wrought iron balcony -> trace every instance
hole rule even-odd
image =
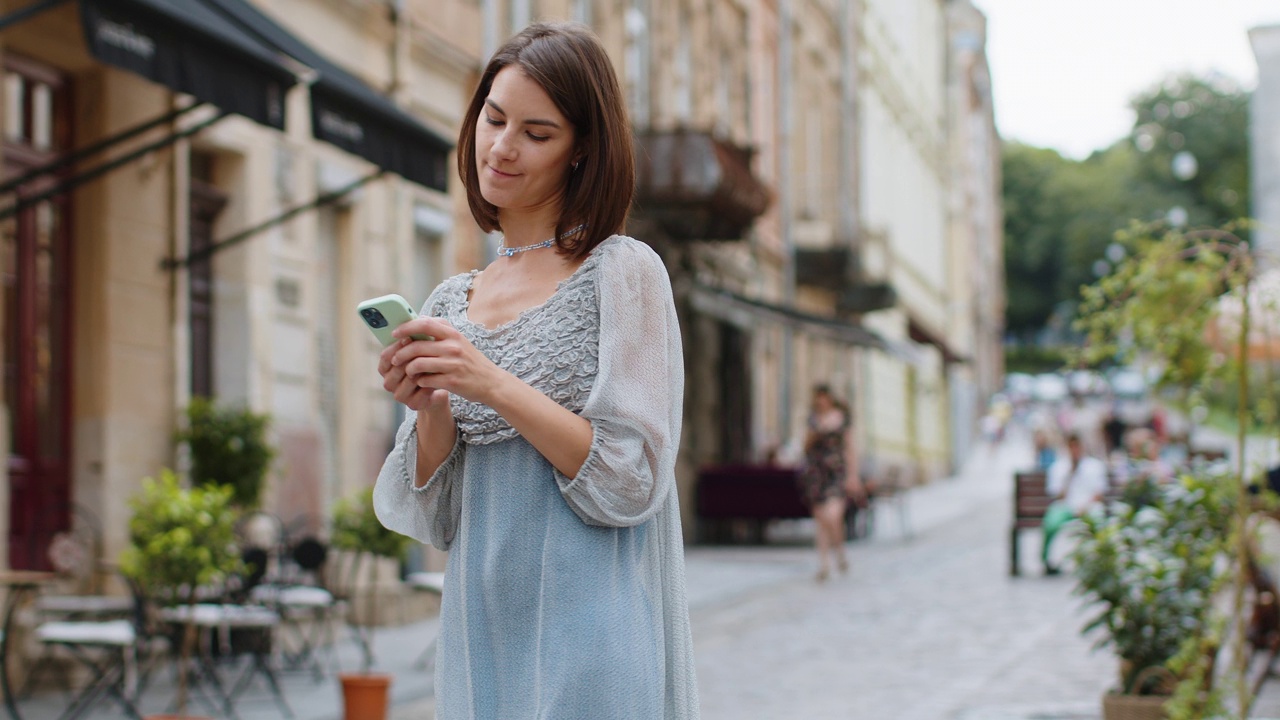
[[[798,248],[795,253],[795,271],[797,284],[829,291],[836,294],[836,310],[842,314],[861,314],[891,307],[897,302],[895,289],[889,283],[860,281],[851,270],[852,250],[847,247],[830,247],[826,248]]]
[[[636,133],[637,191],[633,215],[653,222],[673,239],[685,241],[712,240],[721,241],[742,239],[750,226],[765,210],[771,200],[771,191],[751,173],[750,160],[752,151],[717,138],[709,132],[682,129],[671,131],[641,130]]]

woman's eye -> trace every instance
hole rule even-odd
[[[486,115],[485,119],[488,124],[495,126],[499,126],[503,125],[503,121],[487,116]]]
[[[527,133],[528,137],[533,140],[537,142],[543,142],[549,139],[549,136],[541,136],[531,133]]]

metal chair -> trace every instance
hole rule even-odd
[[[913,536],[907,503],[909,486],[905,471],[900,467],[895,465],[887,468],[874,487],[866,520],[869,534],[874,533],[877,509],[891,504],[896,506],[899,532],[903,539],[909,539]]]
[[[141,718],[136,704],[146,684],[158,646],[151,624],[145,597],[136,584],[129,582],[131,597],[95,596],[53,596],[35,601],[35,606],[45,617],[34,628],[34,637],[46,650],[41,659],[52,659],[49,649],[59,649],[87,670],[90,676],[89,682],[78,690],[61,715],[61,720],[71,720],[92,709],[103,697],[110,697],[130,717]],[[28,685],[33,678],[34,673],[28,676]]]
[[[269,608],[253,605],[223,604],[198,604],[190,606],[169,607],[161,611],[161,618],[175,628],[184,627],[189,623],[195,626],[199,640],[197,651],[191,661],[195,672],[191,677],[194,684],[206,684],[213,689],[214,701],[227,716],[236,719],[235,703],[256,677],[265,680],[278,708],[286,718],[293,718],[293,713],[284,697],[277,675],[270,662],[273,649],[273,635],[281,620],[280,616]],[[218,670],[218,663],[226,664],[247,655],[248,665],[235,680],[228,684],[223,682]]]
[[[91,655],[103,654],[89,652],[89,644],[59,641],[87,638],[101,640],[105,637],[125,643],[130,642],[109,625],[111,621],[127,621],[133,614],[135,601],[131,597],[98,594],[102,588],[98,575],[101,547],[100,532],[96,517],[80,505],[71,505],[72,526],[54,534],[47,549],[47,561],[57,577],[57,592],[42,591],[34,601],[35,624],[44,628],[45,637],[39,639],[41,651],[31,664],[17,695],[25,699],[57,663],[67,661],[67,655],[73,655],[78,663],[85,664]],[[67,673],[55,673],[64,683],[64,689],[71,691]]]
[[[131,681],[136,677],[138,635],[133,624],[127,620],[109,620],[105,621],[56,621],[40,624],[34,632],[37,639],[42,645],[63,647],[91,673],[92,679],[73,699],[61,716],[60,720],[72,720],[95,706],[104,695],[109,695],[130,717],[142,720],[129,690],[137,685]]]
[[[334,624],[347,607],[346,603],[323,585],[325,567],[328,557],[328,546],[315,537],[308,535],[288,544],[278,579],[258,585],[250,596],[251,600],[271,608],[280,616],[280,652],[286,670],[309,670],[317,683],[323,680],[325,674],[320,655],[327,648],[331,665],[334,642]]]

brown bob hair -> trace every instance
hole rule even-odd
[[[573,127],[578,167],[569,174],[559,219],[556,224],[557,252],[576,258],[584,257],[605,239],[623,230],[635,190],[635,167],[630,126],[620,87],[610,60],[596,35],[586,26],[575,23],[536,23],[525,28],[495,52],[485,69],[465,115],[457,145],[458,172],[467,192],[468,203],[476,223],[487,232],[501,230],[497,208],[482,197],[476,170],[475,129],[495,77],[504,68],[515,65],[542,88]],[[582,231],[566,238],[561,236],[579,224],[585,225]]]

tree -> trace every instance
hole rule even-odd
[[[1060,229],[1070,210],[1057,193],[1054,182],[1071,163],[1055,151],[1007,142],[1002,151],[1004,219],[1004,249],[1008,296],[1006,326],[1010,333],[1024,337],[1043,327],[1052,313],[1059,297],[1055,290],[1061,274],[1063,246]]]
[[[1081,288],[1107,272],[1118,260],[1108,253],[1117,233],[1135,220],[1144,223],[1160,221],[1173,226],[1223,226],[1249,213],[1247,121],[1249,95],[1222,78],[1172,77],[1131,101],[1137,118],[1130,136],[1080,162],[1064,158],[1055,151],[1007,142],[1002,152],[1008,311],[1006,326],[1012,335],[1031,341],[1062,307],[1073,311]]]
[[[1217,227],[1250,214],[1248,127],[1249,94],[1225,77],[1180,75],[1170,78],[1134,98],[1130,104],[1137,117],[1127,143],[1138,152],[1139,160],[1135,179],[1160,189],[1165,196],[1179,198],[1186,213],[1185,225]]]

